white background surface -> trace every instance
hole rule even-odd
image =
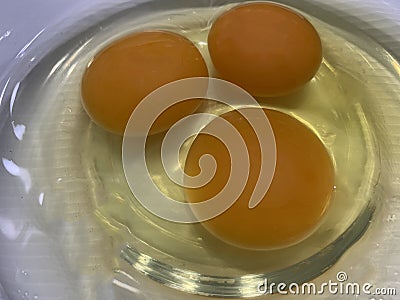
[[[103,10],[116,5],[126,3],[126,0],[99,0],[95,1],[81,0],[70,1],[66,0],[30,0],[8,1],[2,0],[0,4],[0,79],[7,67],[24,47],[42,30],[46,31],[53,24],[62,22],[66,24],[74,22],[72,16],[78,14],[82,16],[91,14],[95,11]],[[335,279],[336,273],[342,270],[347,272],[350,277],[364,278],[366,280],[373,280],[382,287],[397,285],[400,280],[399,246],[393,248],[393,241],[383,235],[380,240],[368,239],[373,233],[373,227],[368,233],[366,239],[357,245],[358,252],[352,251],[346,255],[337,265],[326,274],[326,278]],[[340,14],[350,14],[358,17],[351,20],[356,26],[366,31],[398,57],[400,57],[400,4],[398,0],[365,1],[359,0],[347,1],[341,0],[335,1],[319,0],[324,6],[331,7]],[[131,285],[135,286],[131,294],[119,288],[114,288],[108,283],[97,287],[98,292],[94,299],[198,299],[198,297],[183,295],[167,288],[161,287],[155,283],[139,275]],[[400,238],[399,220],[397,223],[388,223],[388,228],[397,239],[398,245]],[[64,290],[60,289],[60,297],[49,297],[46,299],[68,299],[69,291],[65,290],[74,287],[66,286]],[[380,222],[385,222],[389,212],[381,216]],[[39,42],[42,37],[40,34],[32,43]],[[400,299],[398,298],[387,297],[383,299]],[[0,261],[6,259],[2,256]],[[139,292],[144,290],[148,293]],[[4,293],[3,298],[7,299]]]
[[[105,9],[120,4],[131,2],[146,2],[142,0],[134,0],[130,1],[124,0],[75,0],[71,1],[65,0],[55,0],[51,1],[45,0],[20,0],[18,1],[3,1],[0,5],[0,71],[11,60],[15,57],[18,53],[38,32],[52,24],[68,18],[78,13],[91,14],[94,10]],[[396,0],[352,0],[348,1],[340,0],[333,1],[323,0],[316,0],[324,5],[340,12],[347,13],[355,16],[362,21],[352,20],[358,28],[369,30],[371,35],[379,38],[381,42],[388,43],[394,51],[400,53],[400,41],[394,42],[392,40],[399,40],[400,12],[400,1]],[[379,37],[379,33],[376,32],[377,29],[386,33],[388,37]]]

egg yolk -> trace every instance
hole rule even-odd
[[[227,210],[218,216],[201,223],[213,235],[225,242],[241,248],[256,250],[276,249],[292,245],[305,239],[318,227],[330,201],[334,185],[334,168],[329,154],[321,141],[311,130],[296,119],[286,114],[277,111],[264,109],[272,127],[276,139],[277,161],[275,173],[271,186],[262,200],[255,208],[248,208],[249,201],[257,181],[260,168],[260,144],[249,122],[241,116],[239,111],[229,112],[220,116],[232,124],[238,131],[246,143],[250,160],[250,171],[246,186],[236,202]],[[231,164],[229,152],[222,142],[215,137],[200,133],[195,139],[189,150],[185,164],[185,172],[192,177],[200,174],[199,160],[202,155],[208,154],[213,156],[217,163],[217,167],[214,177],[205,185],[198,188],[186,189],[185,193],[188,203],[195,203],[205,201],[219,193],[226,184],[230,174]],[[213,126],[213,121],[207,125]]]
[[[208,46],[211,58],[219,77],[232,82],[244,88],[254,96],[268,97],[285,95],[295,91],[311,80],[316,73],[321,63],[322,57],[321,41],[317,32],[310,22],[298,13],[286,7],[272,3],[251,3],[234,7],[217,18],[211,28],[208,38]]]
[[[147,95],[158,88],[173,81],[190,77],[208,77],[208,72],[206,64],[202,56],[194,44],[186,38],[175,33],[162,31],[146,31],[132,34],[114,42],[95,56],[88,66],[82,80],[81,90],[83,106],[93,121],[102,127],[114,133],[122,134],[133,111],[140,101]],[[201,101],[195,99],[179,103],[168,108],[156,121],[150,130],[150,134],[156,133],[166,130],[177,121],[196,110]]]

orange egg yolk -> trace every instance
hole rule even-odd
[[[319,68],[322,58],[322,47],[318,33],[308,20],[296,12],[284,6],[272,3],[252,3],[237,6],[222,14],[213,24],[208,37],[208,46],[211,58],[219,77],[232,82],[244,88],[254,96],[268,97],[285,95],[296,91],[313,78]]]
[[[140,101],[147,95],[159,87],[176,80],[191,77],[208,77],[208,72],[206,64],[202,56],[194,44],[186,38],[175,33],[162,31],[146,31],[132,34],[114,42],[97,54],[89,64],[83,77],[81,86],[83,106],[93,121],[102,127],[114,133],[122,134],[133,111]],[[189,100],[170,107],[158,118],[151,129],[150,134],[161,132],[167,129],[177,121],[196,110],[201,100]]]
[[[221,116],[232,124],[238,131],[245,141],[250,160],[250,171],[247,183],[242,193],[234,204],[227,210],[218,216],[201,224],[213,235],[225,242],[241,248],[256,250],[275,249],[290,246],[303,240],[315,231],[326,211],[332,195],[334,184],[334,168],[330,157],[324,145],[312,130],[296,119],[286,114],[277,111],[264,109],[272,127],[275,136],[277,153],[277,161],[275,173],[271,186],[262,200],[255,208],[249,209],[248,204],[259,175],[260,165],[260,144],[249,122],[240,115],[239,111],[229,112]],[[226,184],[230,174],[231,164],[229,152],[222,142],[215,137],[200,133],[195,139],[189,150],[185,165],[185,172],[192,177],[200,173],[199,160],[202,155],[209,154],[213,156],[217,164],[217,170],[212,180],[202,187],[191,189],[186,189],[186,195],[188,202],[195,203],[208,200],[220,192]],[[212,121],[206,126],[214,126]]]

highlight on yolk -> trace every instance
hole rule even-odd
[[[318,70],[322,60],[322,48],[320,38],[317,32],[308,20],[296,12],[286,7],[273,3],[252,3],[237,6],[222,14],[213,24],[208,37],[208,46],[211,58],[220,78],[230,81],[245,89],[254,96],[267,97],[286,95],[297,90],[313,78]]]
[[[147,95],[158,88],[173,81],[190,77],[208,77],[207,66],[200,52],[192,42],[179,34],[163,31],[147,31],[132,34],[112,43],[93,58],[84,74],[81,87],[83,106],[93,121],[102,127],[114,133],[122,134],[131,114],[140,101]],[[195,111],[200,104],[200,100],[194,99],[179,103],[167,109],[156,121],[151,129],[150,134],[161,132],[167,129],[180,119]]]
[[[329,154],[323,144],[313,131],[296,119],[286,114],[272,110],[264,109],[272,127],[276,139],[277,159],[276,170],[271,186],[262,200],[255,208],[249,209],[248,204],[259,175],[260,163],[260,144],[249,122],[241,116],[240,111],[232,111],[220,116],[232,124],[238,131],[243,138],[247,146],[250,160],[250,171],[247,183],[242,193],[234,204],[222,214],[201,224],[213,235],[225,242],[241,248],[256,250],[277,249],[295,244],[303,240],[316,230],[328,207],[334,186],[334,168]],[[213,156],[217,164],[217,169],[213,178],[204,186],[192,189],[186,189],[185,193],[188,203],[195,203],[208,200],[220,192],[229,179],[231,164],[229,152],[222,142],[215,137],[200,133],[195,139],[189,150],[185,164],[185,172],[192,177],[200,173],[199,160],[202,155],[208,154]],[[207,126],[213,126],[212,120]],[[194,207],[192,212],[196,215]]]

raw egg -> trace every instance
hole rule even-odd
[[[202,222],[203,226],[212,234],[221,240],[237,247],[255,250],[261,250],[283,248],[300,242],[314,232],[319,225],[329,205],[334,188],[334,167],[330,156],[321,140],[316,136],[312,130],[293,117],[278,111],[264,109],[272,127],[276,142],[277,160],[275,172],[271,185],[264,197],[258,205],[250,209],[248,205],[259,175],[261,146],[248,120],[242,117],[239,110],[226,113],[221,116],[236,128],[244,140],[247,148],[250,160],[250,170],[246,185],[234,204],[223,213],[209,220]],[[192,177],[200,173],[199,161],[201,156],[209,154],[214,157],[217,167],[213,178],[206,184],[197,188],[188,188],[185,192],[188,203],[202,202],[212,198],[221,191],[229,179],[232,161],[228,150],[222,141],[213,136],[200,133],[194,140],[189,150],[185,164],[185,172]],[[214,120],[206,126],[213,126]]]
[[[135,33],[115,41],[95,56],[89,64],[83,77],[81,86],[83,106],[93,121],[102,127],[114,133],[122,134],[133,111],[140,101],[147,95],[159,87],[176,80],[191,77],[208,77],[208,72],[206,64],[201,54],[194,44],[186,38],[178,34],[164,31],[147,31]],[[161,132],[167,129],[177,121],[196,110],[201,101],[194,99],[176,104],[168,108],[156,121],[153,125],[150,134]]]
[[[236,6],[219,16],[213,24],[208,37],[208,47],[212,61],[219,77],[232,82],[247,90],[254,96],[267,97],[286,95],[299,89],[314,77],[322,61],[322,49],[320,37],[310,22],[300,14],[284,6],[268,2],[258,2]]]

